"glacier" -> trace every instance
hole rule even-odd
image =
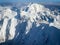
[[[51,39],[53,37],[54,33],[53,31],[56,30],[55,32],[56,32],[60,33],[57,31],[60,31],[60,19],[59,21],[60,17],[60,12],[56,12],[59,14],[57,15],[55,15],[56,10],[52,11],[48,8],[47,9],[44,5],[35,3],[31,4],[33,3],[31,3],[26,6],[22,7],[18,9],[12,10],[13,7],[11,6],[7,7],[9,6],[2,7],[4,6],[0,6],[0,21],[2,21],[2,25],[0,22],[0,43],[3,43],[7,41],[8,43],[9,40],[13,40],[13,44],[11,45],[17,45],[17,43],[20,45],[39,45],[39,43],[42,45],[44,45],[46,40],[47,40],[47,36],[48,38],[47,33],[51,30],[51,34],[52,36]],[[59,41],[57,40],[56,44],[52,44],[55,42],[53,40],[50,45],[59,45]],[[47,30],[48,32],[44,31]],[[45,35],[46,32],[46,37]],[[31,31],[31,35],[30,33]],[[57,33],[56,35],[58,35]],[[54,39],[56,39],[55,37]],[[48,45],[47,43],[46,45]],[[37,37],[34,37],[35,36]]]

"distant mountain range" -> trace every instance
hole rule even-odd
[[[14,3],[10,2],[2,2],[4,3],[0,3],[0,5],[5,6],[3,5],[7,6],[6,5],[8,6],[11,5],[15,6],[13,5],[18,6],[22,6],[23,4],[23,6],[28,4],[31,3],[35,3],[33,2],[29,2],[25,3],[21,2],[12,2]],[[60,6],[60,2],[53,2],[55,3],[51,2],[40,2],[40,4],[47,5],[55,5]]]

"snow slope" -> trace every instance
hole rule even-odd
[[[1,30],[0,30],[0,43],[5,41],[7,38],[8,37],[9,39],[12,39],[14,37],[14,33],[15,33],[15,26],[17,24],[16,19],[14,19],[14,16],[16,16],[18,14],[10,9],[10,8],[7,7],[5,8],[5,7],[0,7],[0,8],[2,8],[2,9],[0,9],[0,17],[1,17],[0,21],[3,20],[3,23],[1,27]],[[11,24],[11,26],[9,26],[9,23],[8,24],[9,20],[11,20],[11,23],[10,24]],[[9,34],[6,34],[9,33]],[[10,31],[8,32],[8,31]],[[7,37],[6,36],[7,35]],[[9,29],[9,30],[8,29]]]

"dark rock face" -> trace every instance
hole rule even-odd
[[[60,45],[60,35],[59,37],[60,33],[60,30],[54,27],[49,27],[49,25],[45,24],[41,24],[41,26],[37,27],[35,27],[34,23],[31,29],[28,34],[24,35],[24,29],[22,28],[23,29],[19,29],[20,28],[20,26],[16,27],[17,29],[18,27],[19,30],[16,31],[17,34],[19,32],[20,34],[12,40],[8,41],[4,43],[1,43],[1,45]],[[21,24],[22,27],[23,26],[25,29],[26,24],[26,23],[27,22]],[[44,29],[40,29],[43,27],[44,25]],[[22,32],[21,33],[21,31],[22,31]],[[17,31],[18,31],[18,32],[17,32]]]

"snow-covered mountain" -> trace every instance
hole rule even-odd
[[[19,9],[20,8],[14,8],[11,6],[6,7],[8,6],[6,6],[2,7],[4,6],[0,6],[0,43],[5,42],[11,40],[13,40],[13,45],[15,45],[15,42],[17,44],[18,43],[20,45],[20,44],[23,45],[30,45],[28,44],[33,45],[37,45],[38,44],[39,45],[39,41],[41,45],[43,45],[44,41],[48,39],[44,39],[46,38],[49,37],[44,34],[48,33],[46,31],[50,32],[49,31],[51,30],[52,31],[51,35],[52,33],[52,38],[54,33],[52,32],[55,30],[57,30],[57,33],[60,29],[60,19],[59,21],[60,17],[60,12],[57,11],[59,10],[53,10],[53,11],[48,8],[47,9],[44,5],[40,4],[34,3],[30,4],[32,3],[28,4],[27,6],[23,6]],[[59,44],[60,39],[59,42],[57,39],[58,43],[57,41],[56,45],[60,45]],[[36,34],[36,38],[35,36]],[[56,13],[58,14],[55,14]],[[43,37],[40,37],[41,36]]]
[[[49,26],[53,26],[57,28],[60,29],[60,21],[59,20],[60,19],[60,13],[55,10],[55,11],[52,11],[47,8],[44,7],[43,5],[40,4],[30,4],[30,5],[28,5],[27,7],[24,7],[21,9],[21,13],[20,13],[21,15],[20,15],[24,20],[28,20],[28,24],[29,26],[27,27],[28,29],[26,29],[27,31],[26,32],[28,31],[29,27],[31,28],[32,24],[31,23],[35,22],[36,23],[36,26],[40,26],[41,23],[49,24]],[[54,14],[55,11],[59,14],[57,15]],[[30,22],[29,21],[30,21]],[[29,24],[30,24],[30,25]],[[31,26],[30,26],[31,25]]]

